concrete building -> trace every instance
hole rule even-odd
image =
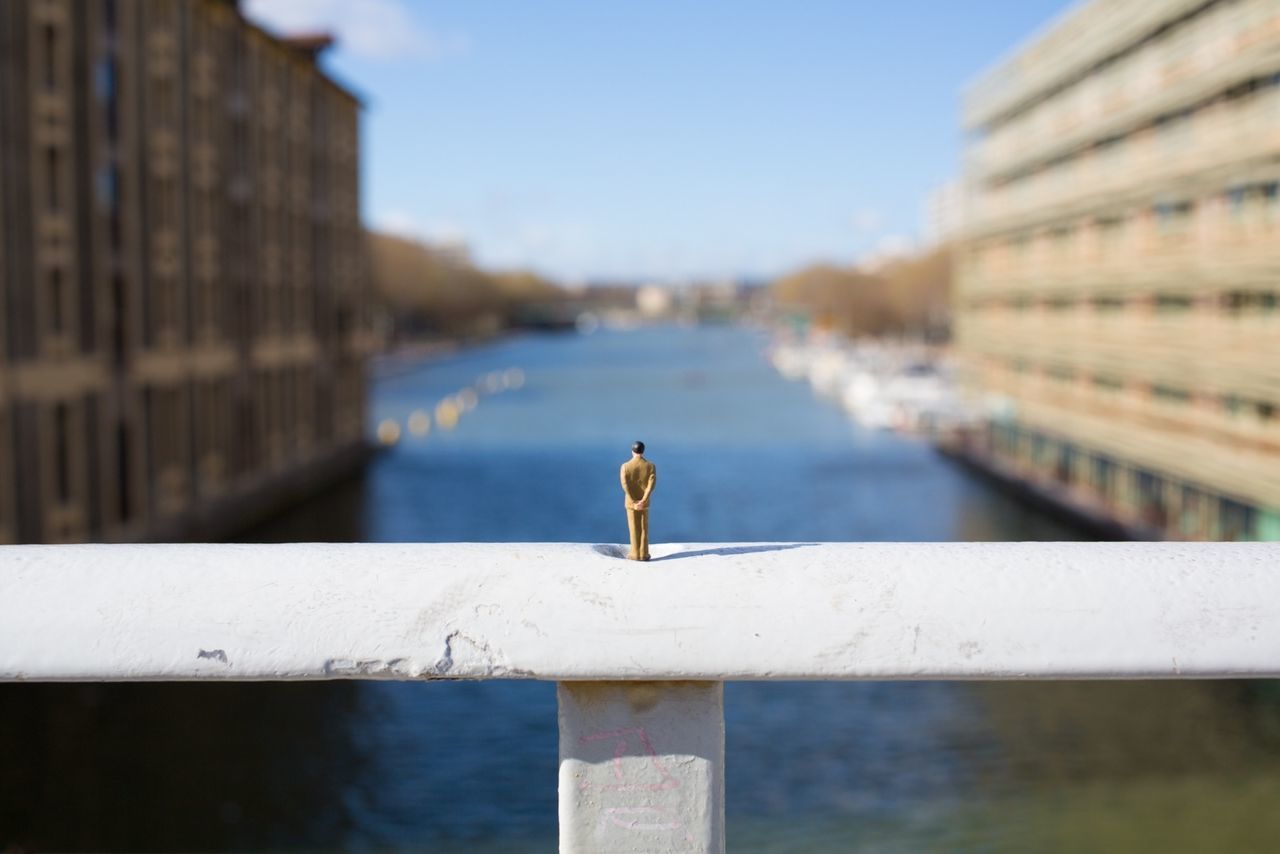
[[[1134,535],[1188,539],[1280,539],[1280,78],[1280,0],[1094,0],[1074,7],[971,87],[965,96],[964,123],[973,141],[964,166],[971,200],[958,272],[955,328],[970,390],[988,409],[987,427],[968,450],[985,463],[1074,505],[1119,521]]]
[[[363,455],[364,357],[369,350],[364,247],[358,208],[358,100],[316,68],[314,59],[324,40],[279,40],[252,25],[227,0],[16,0],[0,4],[0,444],[0,542],[110,541],[219,535],[269,510],[318,479],[350,466]]]
[[[933,189],[925,199],[922,227],[923,240],[926,246],[935,246],[957,239],[964,225],[965,215],[963,184],[958,180],[949,180]]]

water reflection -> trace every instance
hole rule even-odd
[[[1214,852],[1274,851],[1280,831],[1280,813],[1273,808],[1280,793],[1280,693],[1275,682],[1170,682],[987,684],[972,688],[999,748],[988,765],[975,767],[974,796],[955,814],[954,838],[972,848],[980,840],[990,840],[993,826],[1003,850]]]
[[[752,852],[949,851],[1273,851],[1280,819],[1272,804],[1280,793],[1280,697],[1274,682],[1041,683],[900,683],[730,684],[727,688],[729,846],[731,850]]]
[[[369,506],[369,474],[365,473],[337,484],[323,494],[287,510],[237,538],[238,541],[256,543],[322,542],[364,542],[369,540],[367,515],[373,511]]]
[[[148,850],[262,848],[303,845],[322,846],[350,835],[354,822],[346,801],[346,788],[367,775],[368,755],[357,743],[358,722],[369,712],[367,694],[353,683],[282,683],[269,686],[237,683],[177,683],[169,684],[0,684],[0,842],[18,850]]]

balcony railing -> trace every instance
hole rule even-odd
[[[287,545],[13,546],[0,548],[0,681],[107,680],[541,679],[559,681],[561,850],[723,851],[724,762],[722,683],[727,680],[1274,678],[1280,668],[1280,544],[1258,543],[812,543],[655,545],[651,563],[627,562],[618,546],[574,544],[291,544]]]

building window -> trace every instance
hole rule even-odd
[[[1224,292],[1221,296],[1221,304],[1224,311],[1230,316],[1259,315],[1272,314],[1276,311],[1277,305],[1280,300],[1280,291],[1272,290],[1236,290]]]
[[[113,103],[116,93],[115,67],[112,57],[104,57],[98,61],[94,67],[94,89],[96,97],[103,103]]]
[[[1153,207],[1159,232],[1166,236],[1173,236],[1184,234],[1188,229],[1196,204],[1190,200],[1181,200],[1174,202],[1164,202],[1158,203]]]
[[[154,76],[152,87],[152,102],[149,106],[151,116],[157,126],[169,127],[173,124],[172,81],[167,73]]]
[[[59,164],[59,155],[55,146],[47,146],[45,151],[47,176],[47,198],[49,210],[55,212],[60,209]]]
[[[175,204],[176,182],[166,173],[165,175],[154,179],[155,204],[156,216],[155,225],[160,228],[176,230],[179,224],[177,220],[178,216],[177,205]]]
[[[147,6],[147,13],[150,17],[156,29],[171,29],[174,25],[174,13],[176,4],[162,0],[150,0]]]
[[[1255,507],[1226,498],[1221,498],[1219,506],[1219,515],[1222,539],[1228,541],[1254,540],[1257,518],[1257,512]]]
[[[1069,253],[1073,247],[1077,231],[1075,225],[1067,225],[1052,229],[1049,233],[1050,240],[1056,252],[1064,255]]]
[[[1148,524],[1160,527],[1165,526],[1167,512],[1164,499],[1165,488],[1163,479],[1154,473],[1140,469],[1135,469],[1136,476],[1135,480],[1137,505],[1141,518]]]
[[[1065,484],[1072,483],[1075,463],[1078,453],[1074,447],[1064,444],[1059,444],[1057,448],[1054,472],[1054,478]]]
[[[64,325],[65,321],[63,303],[64,297],[62,271],[57,268],[50,270],[48,278],[50,307],[50,323],[53,334],[60,334],[64,332]]]
[[[112,352],[115,365],[121,366],[125,363],[126,340],[126,324],[125,289],[124,282],[120,275],[116,274],[112,278],[111,284],[112,326]]]
[[[1114,250],[1120,245],[1123,234],[1124,219],[1119,216],[1099,217],[1096,222],[1100,247],[1105,253]]]
[[[119,176],[118,167],[113,163],[104,166],[98,170],[96,177],[96,188],[100,204],[113,216],[118,216],[119,210],[118,188],[119,184]]]
[[[1193,306],[1193,299],[1190,295],[1162,293],[1156,295],[1155,306],[1158,312],[1170,314],[1177,314],[1190,311]]]
[[[43,29],[44,86],[49,90],[54,90],[57,86],[57,33],[53,24],[46,24]]]
[[[68,406],[64,403],[60,403],[55,408],[55,463],[56,493],[58,501],[63,504],[68,503],[71,499],[69,445],[69,417]]]
[[[1174,387],[1163,384],[1152,384],[1151,389],[1152,397],[1157,400],[1166,403],[1178,405],[1183,405],[1190,402],[1190,394],[1188,390]]]
[[[1247,188],[1243,186],[1239,186],[1228,189],[1225,194],[1226,198],[1228,213],[1232,222],[1237,224],[1243,221],[1245,217]]]
[[[1115,484],[1115,463],[1109,458],[1100,455],[1092,457],[1093,475],[1094,484],[1097,494],[1106,497],[1112,497]]]
[[[1094,375],[1092,379],[1093,384],[1098,390],[1109,393],[1114,393],[1122,391],[1124,386],[1123,380],[1117,377],[1106,375]]]
[[[1280,222],[1280,182],[1270,181],[1259,183],[1232,187],[1225,191],[1224,195],[1230,222],[1234,226],[1238,227],[1250,224],[1259,223],[1265,226],[1272,226]]]
[[[118,140],[119,132],[119,108],[117,88],[117,78],[116,61],[114,57],[106,57],[98,66],[95,74],[97,92],[104,106],[106,118],[108,140],[114,143]]]
[[[1276,417],[1276,406],[1273,402],[1248,398],[1232,393],[1221,396],[1222,406],[1228,417],[1235,419],[1250,415],[1260,422],[1272,422]]]
[[[117,424],[116,437],[117,498],[119,519],[122,524],[130,521],[133,500],[132,491],[132,458],[130,442],[130,432],[125,422],[121,421]]]
[[[1176,149],[1184,146],[1189,142],[1193,120],[1193,108],[1187,108],[1178,112],[1156,119],[1155,126],[1163,145],[1169,149]]]

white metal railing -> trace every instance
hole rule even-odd
[[[1070,543],[844,543],[654,545],[651,563],[626,562],[617,547],[568,544],[69,545],[0,547],[0,681],[230,679],[234,680],[531,678],[560,681],[560,810],[562,851],[592,851],[641,845],[649,850],[723,850],[723,680],[1201,678],[1280,677],[1280,543]]]

